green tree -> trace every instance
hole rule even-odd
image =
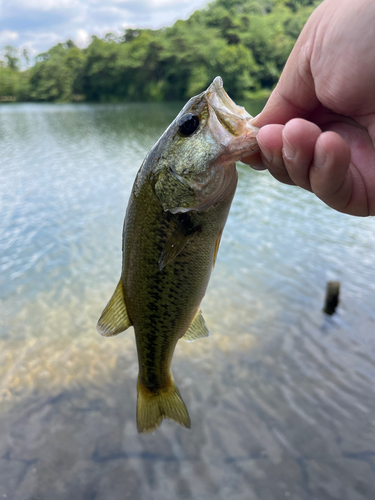
[[[68,101],[72,100],[74,95],[79,93],[81,84],[82,75],[81,74],[84,62],[84,55],[82,51],[76,47],[69,41],[65,44],[60,43],[52,48],[46,53],[40,54],[37,59],[37,63],[30,69],[30,99],[38,101]]]
[[[16,96],[19,82],[19,77],[18,73],[8,67],[2,66],[0,68],[0,98],[12,97]]]
[[[235,99],[250,97],[251,93],[266,89],[266,93],[276,84],[291,50],[307,18],[320,0],[216,0],[203,9],[196,11],[185,21],[178,21],[171,27],[159,30],[137,29],[127,29],[121,37],[109,32],[101,39],[93,35],[90,45],[84,50],[78,49],[70,39],[65,44],[59,44],[37,57],[35,65],[25,71],[19,71],[20,63],[17,50],[9,45],[5,49],[4,61],[0,67],[0,93],[26,100],[51,101],[73,101],[80,95],[90,101],[115,102],[121,100],[184,100],[204,90],[217,75],[222,75],[227,92]],[[23,52],[24,66],[28,67],[28,54]]]
[[[18,50],[10,45],[4,46],[4,60],[0,62],[0,96],[1,100],[14,99],[19,100],[22,95],[22,99],[26,98],[24,91],[27,85],[27,75],[26,78],[24,72],[19,71],[19,65]]]
[[[5,56],[7,67],[12,70],[18,70],[20,61],[18,57],[18,49],[10,45],[6,45],[4,48],[5,52]]]

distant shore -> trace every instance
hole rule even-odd
[[[280,0],[267,3],[261,0],[216,0],[203,9],[195,11],[186,21],[177,21],[173,26],[157,30],[145,29],[126,29],[121,37],[109,33],[102,38],[93,36],[90,45],[82,50],[70,40],[56,45],[44,53],[38,55],[32,63],[27,53],[9,45],[4,48],[3,59],[0,63],[0,102],[145,102],[184,101],[206,89],[216,76],[222,76],[227,93],[236,101],[267,97],[276,84],[287,59],[304,24],[319,0]]]

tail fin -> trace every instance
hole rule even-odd
[[[172,378],[170,387],[166,389],[160,390],[153,394],[138,381],[137,390],[138,394],[137,409],[137,427],[139,433],[151,433],[159,427],[163,418],[172,420],[187,428],[191,427],[190,418],[186,406],[182,399],[178,389]]]

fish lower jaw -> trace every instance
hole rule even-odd
[[[255,139],[251,141],[245,139],[241,144],[237,142],[230,146],[228,151],[225,156],[228,163],[232,163],[235,162],[240,161],[244,158],[252,155],[260,151],[259,145],[257,143]]]
[[[222,127],[216,127],[215,120],[213,120],[213,134],[218,143],[223,147],[223,154],[214,162],[217,164],[223,164],[223,160],[228,163],[233,163],[253,154],[257,153],[260,149],[256,138],[258,133],[258,129],[254,127],[247,120],[242,135],[233,135]]]

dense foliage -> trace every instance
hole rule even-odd
[[[271,89],[277,81],[288,56],[307,18],[320,0],[216,0],[204,9],[197,11],[186,21],[178,21],[171,27],[158,30],[143,29],[126,31],[120,38],[108,33],[102,40],[93,35],[91,44],[85,49],[80,49],[71,41],[54,46],[47,52],[37,56],[35,65],[21,72],[17,49],[9,46],[5,47],[4,61],[0,61],[0,100],[10,99],[36,101],[66,101],[82,100],[95,101],[142,100],[184,100],[206,88],[216,75],[222,75],[227,92],[236,99],[246,98],[265,89]],[[22,56],[28,65],[28,55],[24,52]]]

